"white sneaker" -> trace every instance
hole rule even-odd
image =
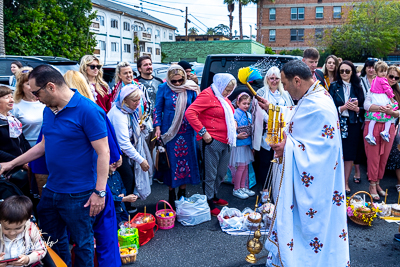
[[[365,136],[365,140],[366,140],[368,144],[372,145],[376,145],[375,137],[372,136],[368,134],[368,135]]]
[[[255,192],[246,188],[242,188],[241,190],[250,197],[255,195]]]
[[[384,141],[389,142],[390,140],[390,136],[388,132],[387,131],[383,131],[379,133],[381,134],[380,135]]]
[[[247,199],[249,196],[240,189],[237,190],[233,189],[233,196],[237,197],[241,199]]]

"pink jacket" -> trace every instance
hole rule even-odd
[[[373,93],[381,94],[385,93],[388,97],[389,98],[393,98],[394,96],[393,91],[386,78],[376,76],[378,77],[374,78],[372,82],[370,91]]]

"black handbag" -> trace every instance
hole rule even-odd
[[[170,170],[170,165],[168,157],[165,146],[161,138],[156,140],[156,155],[155,166],[157,170],[157,171],[161,172]]]
[[[21,168],[15,171],[14,170],[10,173],[4,176],[12,183],[16,185],[25,195],[28,195],[30,190],[29,182],[28,171],[25,170]]]

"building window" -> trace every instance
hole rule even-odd
[[[96,17],[96,21],[98,21],[99,22],[101,26],[105,26],[104,16],[97,15],[99,16]]]
[[[317,40],[321,40],[323,37],[323,31],[325,31],[321,28],[316,28],[315,31],[315,37]]]
[[[291,8],[291,20],[304,20],[304,8]]]
[[[118,21],[115,19],[111,19],[111,28],[115,28],[118,29]]]
[[[323,9],[325,8],[321,7],[316,7],[316,18],[319,19],[323,19]]]
[[[148,47],[147,50],[148,53],[152,53],[152,48],[150,47]]]
[[[276,18],[276,9],[274,8],[270,8],[269,11],[269,20],[275,20]]]
[[[221,39],[219,38],[214,38],[213,37],[214,41],[219,41]]]
[[[137,25],[133,25],[133,31],[136,32],[138,31],[138,26]]]
[[[144,52],[144,46],[142,45],[138,46],[140,47],[140,52]]]
[[[123,25],[123,29],[126,31],[130,31],[130,24],[128,22],[124,22]]]
[[[275,42],[276,40],[276,30],[269,30],[269,41],[271,42]]]
[[[160,32],[161,31],[157,30],[155,32],[155,37],[160,37]]]
[[[127,53],[131,53],[131,45],[129,44],[124,44],[124,52]]]
[[[156,48],[156,55],[160,55],[161,53],[161,49],[160,48]]]
[[[150,34],[152,34],[152,28],[147,28],[147,32]]]
[[[119,45],[118,42],[111,42],[111,51],[114,52],[118,52],[119,48],[118,50]]]
[[[98,42],[98,46],[100,49],[101,50],[105,50],[105,41],[99,40]]]
[[[341,8],[340,6],[338,7],[333,7],[333,18],[341,18]]]
[[[173,40],[173,34],[171,33],[169,33],[169,40]]]
[[[163,38],[166,39],[166,32],[164,30],[163,34]]]
[[[291,29],[290,32],[290,41],[293,42],[303,42],[304,40],[304,29]]]

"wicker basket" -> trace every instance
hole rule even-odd
[[[124,265],[129,264],[133,264],[136,260],[137,255],[138,251],[137,246],[134,244],[130,246],[126,246],[120,247],[120,252],[121,254],[121,250],[126,249],[135,249],[136,252],[128,254],[122,255],[120,254],[122,264]]]
[[[347,216],[351,219],[350,220],[357,224],[367,226],[369,225],[367,221],[366,223],[361,217],[353,216]],[[349,200],[349,205],[354,196],[355,196],[362,193],[366,194],[370,197],[371,201],[371,206],[373,202],[373,199],[371,195],[368,192],[364,191],[359,191],[357,192],[351,196]],[[365,217],[369,218],[373,217],[376,213],[373,211],[372,211],[368,213],[362,213]],[[356,212],[357,216],[359,213]]]
[[[173,228],[175,223],[176,213],[168,202],[164,200],[160,200],[157,204],[156,207],[156,211],[155,215],[156,215],[157,224],[159,225],[159,229],[169,229]],[[158,210],[158,204],[161,202],[166,203],[169,207],[171,209],[166,209]],[[173,216],[165,217],[160,216],[163,214],[169,213],[172,212],[173,214]]]

